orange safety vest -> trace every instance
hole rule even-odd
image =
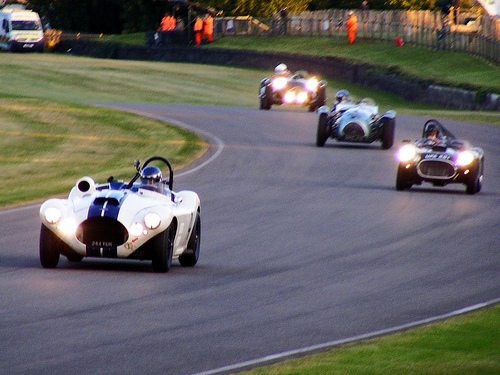
[[[203,28],[203,22],[200,18],[196,18],[193,29],[196,32],[201,32]]]
[[[171,16],[164,16],[162,20],[160,25],[159,30],[164,31],[169,31],[174,30],[176,25],[176,21],[175,17]]]
[[[159,29],[161,31],[166,31],[168,26],[168,17],[166,16],[162,18]]]
[[[356,31],[357,29],[357,18],[355,15],[351,15],[346,22],[346,27],[348,31],[348,32],[352,30],[352,31]]]
[[[211,16],[207,16],[203,21],[203,30],[205,34],[213,34],[213,19]]]
[[[175,29],[176,25],[176,18],[172,16],[170,16],[169,23],[169,29],[170,31]]]

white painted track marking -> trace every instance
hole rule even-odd
[[[301,355],[312,354],[312,353],[355,342],[369,339],[402,331],[457,316],[500,303],[500,297],[486,302],[467,307],[444,314],[389,328],[363,334],[343,339],[337,340],[284,352],[270,355],[252,360],[226,366],[211,370],[196,373],[191,375],[219,375],[236,371],[241,371],[254,367],[261,366],[288,359]]]

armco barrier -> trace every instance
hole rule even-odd
[[[284,62],[293,70],[303,69],[323,77],[360,84],[369,88],[393,94],[409,101],[425,103],[453,109],[500,111],[500,94],[488,92],[479,87],[466,86],[454,87],[434,81],[424,80],[405,75],[392,68],[354,62],[342,58],[325,56],[319,57],[286,53],[225,49],[174,46],[170,47],[158,47],[132,46],[115,43],[105,43],[81,40],[77,40],[63,46],[59,49],[67,50],[76,55],[82,55],[103,58],[173,62],[194,63],[228,66],[247,67],[266,70],[271,70],[279,63]]]

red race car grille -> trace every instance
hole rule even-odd
[[[128,231],[120,222],[115,219],[107,217],[91,217],[80,224],[77,230],[76,236],[79,241],[88,246],[98,248],[111,248],[119,246],[125,243],[128,239]]]
[[[456,172],[454,166],[448,162],[432,160],[425,160],[420,162],[418,166],[418,172],[421,176],[425,178],[448,179],[453,177]]]

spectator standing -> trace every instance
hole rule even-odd
[[[160,25],[158,29],[159,35],[159,43],[162,44],[167,45],[171,44],[173,39],[172,32],[175,28],[176,24],[176,20],[173,16],[168,13],[166,13],[164,17],[162,19]]]
[[[195,44],[198,45],[200,45],[202,41],[203,31],[203,22],[202,20],[198,15],[195,20],[193,28]]]
[[[459,17],[461,2],[461,0],[453,0],[452,5],[453,3],[453,12],[455,26],[459,24]]]
[[[164,17],[162,18],[159,29],[157,30],[163,32],[170,31],[174,30],[176,25],[176,19],[172,16],[170,14],[166,13]]]
[[[369,9],[368,5],[368,1],[364,0],[364,2],[363,0],[360,6],[360,10],[367,10]]]
[[[349,44],[353,44],[355,40],[356,36],[357,28],[357,18],[353,11],[349,11],[348,15],[349,15],[347,20],[346,22],[347,36],[349,43]]]
[[[286,7],[284,7],[280,10],[281,26],[281,34],[283,35],[287,35],[288,21],[288,11]]]
[[[213,40],[213,20],[212,16],[208,13],[207,13],[203,20],[203,35],[202,40],[210,44]]]

